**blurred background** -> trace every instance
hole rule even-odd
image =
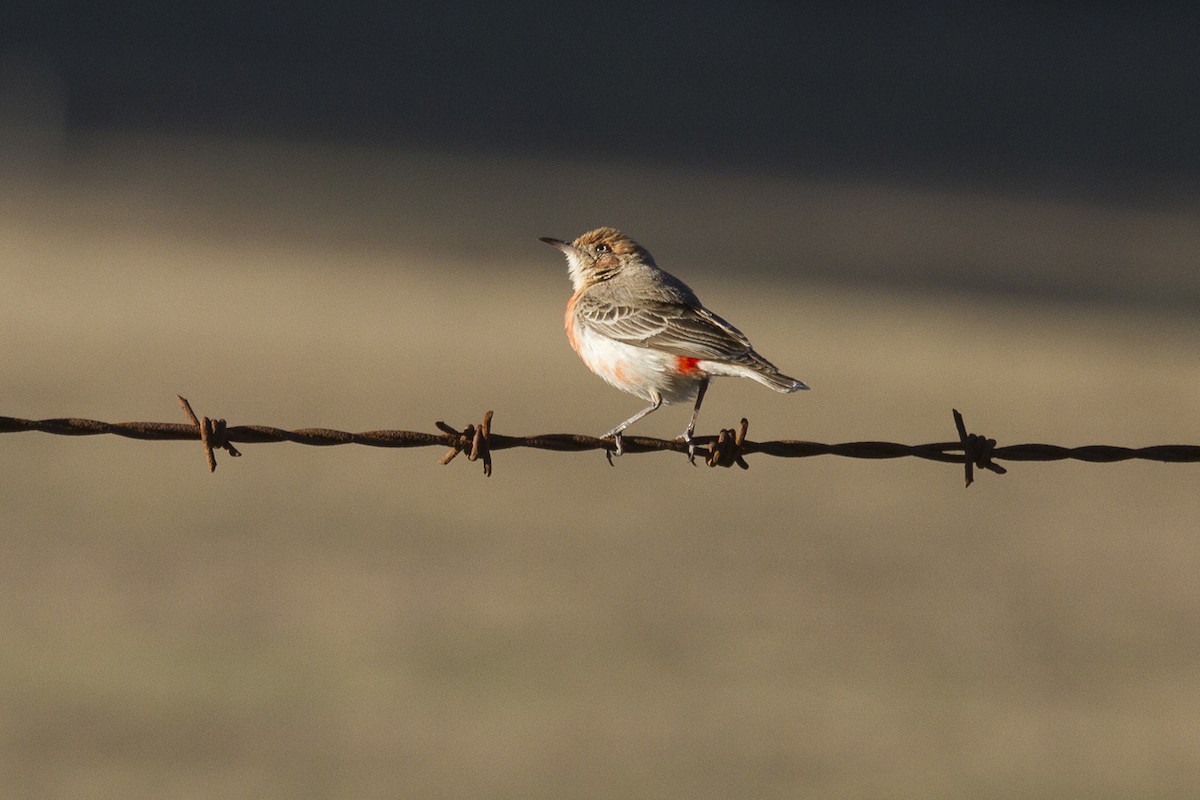
[[[200,6],[12,3],[0,10],[0,415],[182,421],[173,395],[233,424],[433,430],[436,419],[461,427],[493,408],[498,433],[604,432],[640,406],[587,372],[561,333],[569,284],[561,255],[536,240],[621,226],[812,392],[783,397],[749,382],[717,381],[699,418],[701,434],[750,418],[752,439],[934,441],[956,439],[950,408],[1000,443],[1200,444],[1200,74],[1195,10],[1028,3],[899,6],[874,12],[780,3],[603,6],[207,3]],[[464,458],[439,468],[440,451],[250,445],[209,476],[198,445],[12,433],[0,442],[0,773],[12,795],[38,797],[1188,797],[1200,777],[1200,510],[1194,465],[1020,463],[963,491],[961,469],[927,462],[751,458],[750,472],[691,468],[683,458],[501,451],[490,480]],[[676,436],[689,412],[675,406],[638,423],[641,434]]]

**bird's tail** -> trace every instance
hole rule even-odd
[[[782,374],[778,370],[764,371],[755,370],[750,376],[755,380],[770,388],[783,393],[790,393],[802,390],[808,390],[810,387],[801,381]]]
[[[741,363],[748,368],[747,376],[778,392],[791,393],[801,390],[808,390],[810,387],[800,380],[785,375],[773,364],[752,351],[749,355],[750,357]]]

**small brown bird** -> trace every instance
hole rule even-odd
[[[658,267],[649,252],[620,231],[608,226],[587,232],[570,243],[551,238],[540,239],[565,253],[574,290],[566,309],[565,328],[572,347],[591,370],[612,385],[651,404],[605,434],[614,437],[616,456],[622,453],[621,434],[626,428],[663,405],[696,399],[691,419],[681,438],[689,444],[689,458],[694,462],[692,439],[699,410],[712,376],[747,377],[780,392],[789,393],[810,388],[802,382],[782,374],[774,365],[758,354],[740,331],[705,307],[686,284]]]

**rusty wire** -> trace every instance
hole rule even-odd
[[[440,434],[386,429],[356,433],[320,428],[289,430],[257,425],[230,426],[222,419],[198,418],[185,398],[177,397],[189,423],[134,422],[114,423],[74,418],[31,420],[0,416],[0,433],[32,431],[73,436],[108,434],[143,440],[201,440],[210,471],[216,470],[215,450],[224,450],[232,456],[241,456],[233,443],[291,442],[317,446],[356,444],[377,447],[415,447],[440,446],[449,448],[439,463],[447,464],[462,452],[471,461],[482,460],[485,477],[492,474],[492,452],[520,447],[560,451],[615,450],[614,440],[578,434],[547,434],[531,436],[508,436],[491,431],[492,411],[486,412],[481,423],[458,430],[440,420],[436,424]],[[913,445],[873,441],[832,444],[792,440],[755,442],[747,439],[748,420],[742,419],[737,429],[722,429],[717,436],[695,436],[696,453],[710,466],[750,468],[744,457],[754,454],[798,458],[826,455],[865,459],[887,459],[909,457],[964,465],[966,486],[973,482],[975,467],[1004,475],[1007,470],[994,461],[1054,461],[1068,459],[1097,463],[1106,463],[1136,459],[1170,463],[1200,463],[1200,445],[1163,445],[1137,448],[1103,445],[1072,447],[1030,443],[997,447],[997,440],[968,432],[960,412],[952,410],[959,440],[940,443]],[[667,440],[638,436],[625,436],[622,443],[625,454],[667,451],[688,454],[688,445],[680,439]]]

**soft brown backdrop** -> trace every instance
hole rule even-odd
[[[491,480],[463,459],[439,468],[439,451],[252,445],[208,476],[199,445],[20,434],[0,438],[0,774],[14,797],[1079,797],[1184,796],[1200,777],[1200,503],[1195,465],[1019,464],[964,491],[959,468],[923,462],[753,458],[750,472],[698,469],[667,455],[626,456],[610,469],[598,453],[499,452]],[[963,409],[970,427],[1010,443],[1200,444],[1199,320],[1185,300],[1197,292],[1198,209],[1187,205],[1123,204],[882,181],[802,182],[749,171],[707,172],[591,161],[153,137],[96,139],[5,176],[0,209],[0,414],[176,421],[175,393],[230,423],[431,430],[437,418],[461,426],[493,408],[498,432],[603,432],[638,404],[589,375],[564,342],[560,312],[570,289],[560,255],[536,241],[610,223],[626,229],[813,392],[782,397],[747,382],[717,381],[700,420],[704,433],[748,415],[755,438],[938,441],[954,438],[950,407]],[[678,407],[654,414],[639,430],[674,436],[688,414]]]

